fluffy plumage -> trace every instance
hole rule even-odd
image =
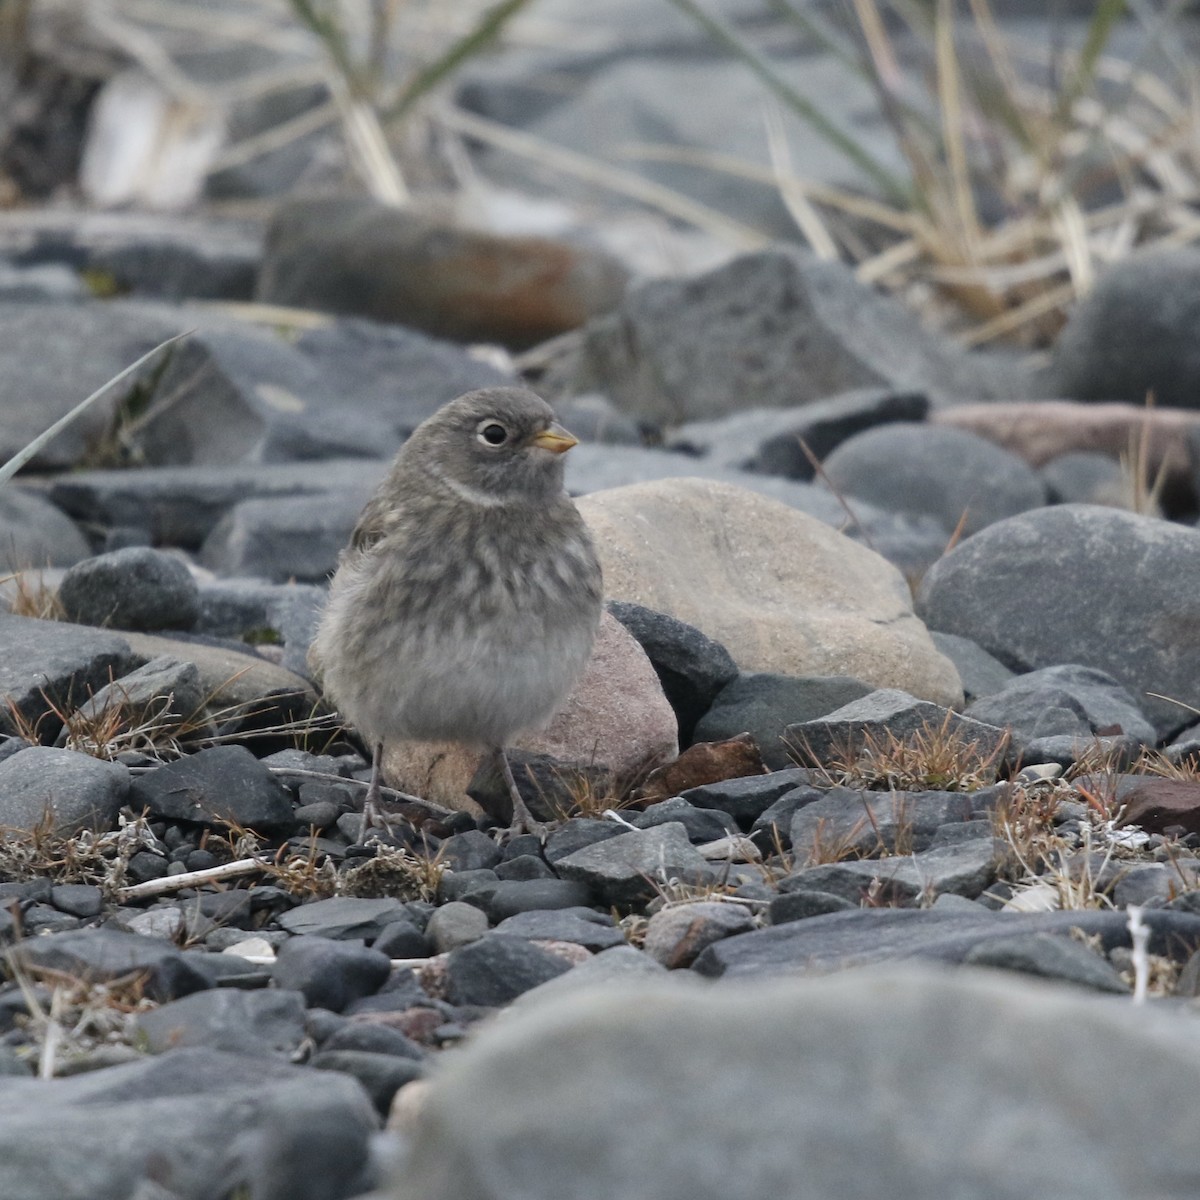
[[[515,734],[542,725],[556,710],[587,664],[601,613],[601,573],[587,529],[563,488],[563,452],[575,444],[543,400],[522,389],[496,388],[469,393],[448,404],[421,425],[401,449],[386,480],[365,507],[337,571],[312,651],[326,688],[348,720],[376,747],[387,737],[455,741],[502,750]]]

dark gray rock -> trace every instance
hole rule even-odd
[[[501,851],[495,841],[481,830],[471,830],[445,839],[440,848],[443,863],[450,871],[462,871],[494,868],[501,861]]]
[[[562,858],[584,848],[621,835],[625,831],[624,827],[613,821],[587,818],[571,818],[550,834],[544,846],[544,855],[548,863],[555,864]]]
[[[726,937],[749,931],[755,923],[750,908],[735,903],[711,901],[700,901],[662,909],[651,916],[646,930],[643,947],[646,954],[669,969],[687,968],[706,947]]]
[[[346,1021],[329,1037],[321,1040],[320,1045],[321,1050],[356,1050],[419,1061],[427,1057],[422,1047],[398,1030],[381,1024],[358,1021]]]
[[[1046,488],[1036,473],[1018,456],[975,434],[945,426],[910,423],[896,423],[873,428],[844,442],[822,463],[825,477],[836,492],[865,500],[886,510],[936,518],[949,534],[960,527],[967,535],[998,520],[1046,504]]]
[[[697,807],[719,809],[734,817],[742,827],[750,827],[783,796],[811,783],[814,775],[808,768],[792,768],[759,775],[727,780],[688,789],[681,793],[682,798]]]
[[[423,1075],[424,1069],[418,1061],[389,1054],[349,1049],[322,1049],[309,1060],[309,1066],[316,1070],[340,1072],[356,1079],[366,1092],[380,1115],[387,1116],[393,1099],[399,1089]]]
[[[1150,392],[1158,405],[1180,408],[1200,408],[1200,359],[1192,333],[1199,318],[1200,253],[1194,247],[1174,247],[1168,250],[1142,252],[1111,265],[1075,308],[1056,345],[1053,369],[1055,394],[1076,400],[1121,401],[1142,405]]]
[[[0,693],[18,710],[24,720],[37,727],[41,736],[48,741],[61,729],[61,721],[52,710],[67,711],[117,677],[126,674],[142,661],[119,635],[85,627],[0,613],[0,641],[5,651],[0,657]],[[13,717],[7,706],[0,710],[0,729],[14,731]]]
[[[978,907],[970,911],[937,907],[930,909],[875,908],[836,913],[759,930],[717,943],[699,958],[693,968],[702,976],[739,978],[810,970],[825,971],[894,960],[917,958],[959,963],[975,947],[991,939],[1038,932],[1069,934],[1074,929],[1099,936],[1104,951],[1130,944],[1127,913],[1100,910],[1021,914],[994,912]],[[1151,931],[1149,951],[1182,961],[1200,937],[1200,916],[1148,909],[1143,918]]]
[[[439,906],[430,917],[425,932],[436,952],[445,953],[478,940],[489,930],[490,922],[480,906],[463,901],[450,901]]]
[[[1064,503],[1112,504],[1117,507],[1127,507],[1130,491],[1130,484],[1117,460],[1103,453],[1091,451],[1078,451],[1060,455],[1041,466],[1039,472],[1047,488],[1051,503]]]
[[[336,897],[302,905],[280,915],[276,923],[290,934],[312,935],[328,939],[358,939],[373,940],[393,921],[408,919],[408,910],[400,901],[388,898],[376,899],[345,897]]]
[[[688,423],[671,433],[667,444],[673,449],[702,454],[726,466],[803,481],[814,480],[816,471],[803,446],[807,446],[819,463],[844,441],[871,428],[898,421],[921,421],[929,414],[930,402],[922,392],[864,388],[817,400],[795,408],[747,410],[713,421]]]
[[[71,750],[39,746],[31,746],[0,762],[0,825],[7,830],[31,833],[48,822],[59,837],[70,837],[85,829],[107,831],[115,825],[118,813],[130,794],[130,776],[126,766]]]
[[[617,410],[605,396],[598,394],[588,394],[568,397],[556,402],[555,407],[560,421],[580,442],[592,442],[610,445],[642,446],[641,434],[635,422]]]
[[[144,807],[155,817],[193,822],[219,828],[232,825],[269,832],[291,830],[295,823],[291,795],[272,773],[243,745],[213,746],[137,777],[132,787],[131,800],[136,807]]]
[[[283,644],[283,652],[280,665],[305,676],[309,672],[306,656],[325,602],[326,590],[322,587],[291,582],[274,584],[244,579],[212,581],[201,585],[201,609],[196,628],[200,633],[251,643]]]
[[[926,390],[932,395],[978,400],[1022,386],[1013,378],[986,377],[969,356],[925,331],[912,313],[857,282],[851,271],[840,263],[816,262],[789,248],[775,247],[740,257],[706,274],[686,279],[653,280],[630,289],[619,311],[587,325],[577,386],[603,391],[628,413],[667,425],[722,416],[734,410],[791,406],[861,387]]]
[[[49,492],[54,503],[71,516],[109,526],[143,529],[153,542],[197,550],[223,517],[243,500],[358,492],[364,496],[382,479],[388,465],[355,459],[341,459],[303,464],[248,464],[239,462],[199,466],[147,467],[135,471],[113,470],[80,471],[57,479]]]
[[[647,830],[631,831],[576,851],[556,861],[555,865],[562,878],[586,884],[601,903],[627,906],[652,897],[656,886],[665,887],[672,878],[691,883],[702,883],[714,878],[714,872],[708,863],[691,844],[683,825],[670,823]]]
[[[765,764],[775,771],[794,766],[796,759],[786,735],[789,725],[812,721],[872,692],[870,685],[846,676],[797,677],[763,672],[741,674],[725,686],[697,725],[693,736],[695,741],[719,741],[748,731],[758,743]]]
[[[969,822],[973,812],[971,795],[961,792],[925,791],[874,792],[840,786],[831,788],[823,797],[800,807],[792,817],[789,840],[798,860],[823,861],[823,856],[834,850],[843,855],[905,854],[930,848],[937,831],[946,824]]]
[[[36,493],[9,486],[0,491],[0,535],[3,539],[3,549],[0,564],[9,572],[31,568],[70,566],[89,556],[92,551],[76,524],[58,508]]]
[[[434,946],[427,935],[407,920],[398,920],[388,924],[371,944],[373,948],[393,959],[422,958],[428,957],[434,953]]]
[[[1098,506],[1070,505],[1040,509],[999,522],[962,543],[936,564],[924,578],[917,599],[917,613],[932,628],[970,637],[1013,669],[1024,672],[1063,663],[1082,664],[1108,673],[1130,690],[1162,738],[1181,728],[1189,718],[1177,702],[1200,706],[1200,647],[1189,633],[1200,619],[1200,583],[1190,572],[1192,563],[1200,563],[1200,533],[1159,520]]]
[[[965,717],[927,701],[918,700],[899,689],[878,689],[829,713],[823,718],[789,726],[784,735],[798,760],[810,761],[819,765],[827,763],[832,758],[853,754],[870,741],[885,745],[889,736],[901,740],[916,735],[933,735],[944,729],[965,744],[974,743],[981,758],[986,759],[1004,746],[1004,730]]]
[[[768,910],[768,924],[777,925],[840,911],[859,910],[860,904],[833,893],[813,889],[799,888],[791,892],[778,895],[771,900]]]
[[[563,959],[536,946],[526,939],[504,934],[492,933],[476,942],[451,951],[446,964],[447,994],[451,1002],[458,1005],[498,1006],[506,1004],[528,990],[568,971],[570,967]]]
[[[360,1085],[352,1079],[325,1077],[317,1088],[310,1070],[275,1061],[203,1049],[179,1049],[124,1065],[55,1080],[5,1079],[0,1100],[0,1194],[23,1200],[129,1200],[133,1196],[204,1200],[213,1195],[214,1182],[264,1198],[290,1196],[297,1200],[333,1200],[370,1187],[362,1178],[369,1159],[369,1140],[379,1121]]]
[[[302,993],[308,1006],[324,1008],[334,1012],[341,1012],[357,999],[377,993],[391,972],[390,960],[378,951],[348,941],[312,936],[299,936],[288,939],[279,949],[272,974],[275,987]]]
[[[558,1199],[568,1178],[586,1195],[716,1198],[800,1195],[842,1200],[878,1195],[907,1200],[936,1196],[1020,1197],[1036,1194],[1050,1178],[1062,1200],[1145,1194],[1185,1200],[1200,1169],[1200,1153],[1189,1130],[1163,1131],[1162,1112],[1184,1112],[1200,1080],[1200,1054],[1187,1036],[1190,1023],[1180,1015],[1144,1010],[994,972],[907,967],[732,988],[685,988],[673,977],[533,1003],[485,1031],[434,1079],[412,1131],[400,1192],[432,1200]],[[538,1153],[508,1158],[503,1175],[487,1167],[504,1146],[535,1143]],[[578,1106],[580,1062],[605,1064],[589,1086],[586,1112]],[[818,918],[769,932],[796,931],[834,918]],[[1087,1104],[1063,1104],[1062,1096],[1088,1096]]]
[[[959,675],[967,703],[1000,691],[1016,674],[971,639],[954,634],[938,631],[931,631],[930,635],[937,650],[952,661]]]
[[[59,587],[59,598],[70,620],[81,624],[144,631],[171,629],[190,630],[195,623],[200,609],[198,587],[184,563],[174,556],[146,547],[130,547],[90,558],[68,569]]]
[[[1097,669],[1070,664],[1047,667],[1015,677],[1001,690],[970,705],[965,711],[967,716],[991,725],[1012,728],[1014,737],[1021,743],[1055,735],[1069,735],[1091,741],[1092,735],[1124,733],[1136,742],[1154,744],[1156,736],[1153,726],[1145,719],[1134,696],[1110,675]]]
[[[213,988],[135,1015],[133,1021],[136,1034],[150,1053],[159,1054],[170,1049],[199,1046],[253,1056],[273,1055],[288,1058],[296,1052],[304,1036],[305,997],[299,992],[279,988],[247,991],[234,988]]]
[[[670,822],[677,822],[683,825],[691,842],[701,844],[717,840],[737,831],[737,823],[729,814],[717,809],[706,810],[695,807],[686,799],[677,796],[648,806],[642,812],[631,815],[630,823],[640,829],[647,829]]]
[[[565,878],[547,878],[543,879],[501,881],[466,894],[466,901],[481,908],[494,924],[520,913],[574,908],[587,905],[595,898],[588,881]]]
[[[198,729],[208,719],[203,707],[207,692],[196,664],[163,654],[128,673],[93,694],[79,709],[80,714],[89,719],[120,713],[136,726],[150,717],[165,730],[186,721]]]
[[[790,846],[792,821],[796,813],[806,806],[822,800],[828,795],[828,784],[821,786],[802,785],[786,791],[754,820],[751,830],[758,844],[773,848],[776,843],[786,848]]]
[[[82,980],[100,983],[135,975],[142,978],[145,995],[162,1003],[207,988],[210,982],[185,959],[180,951],[169,942],[110,929],[87,929],[48,935],[20,942],[8,952],[10,961],[18,967],[51,969]]]
[[[612,614],[639,643],[652,664],[678,720],[681,744],[687,745],[691,740],[696,724],[710,708],[719,692],[737,676],[739,670],[725,647],[706,636],[693,626],[669,616],[630,602],[610,601],[607,606]]]
[[[525,881],[539,879],[555,878],[554,872],[540,855],[529,854],[511,858],[507,858],[494,868],[499,880],[512,880]]]
[[[82,918],[90,918],[100,915],[103,905],[103,893],[98,886],[83,884],[58,884],[51,889],[51,901],[55,907],[66,913]]]
[[[1113,966],[1105,959],[1069,936],[1042,932],[991,939],[972,949],[963,959],[964,964],[1015,971],[1113,993],[1127,993],[1129,989]]]
[[[612,947],[626,944],[625,934],[613,925],[611,917],[586,908],[575,907],[555,911],[533,910],[515,914],[498,923],[494,932],[535,940],[551,940],[575,943],[595,953]]]

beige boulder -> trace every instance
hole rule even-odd
[[[612,489],[582,497],[577,504],[595,538],[604,571],[606,596],[638,603],[688,622],[726,646],[741,669],[800,675],[849,675],[880,687],[897,688],[947,707],[963,703],[961,684],[954,665],[936,650],[925,626],[914,614],[910,590],[899,570],[882,557],[812,517],[776,501],[727,483],[680,477]]]
[[[520,736],[513,745],[519,749],[548,754],[564,761],[605,764],[620,776],[631,776],[674,759],[678,753],[676,718],[652,666],[638,642],[612,616],[605,611],[587,671],[546,728]],[[393,786],[449,808],[483,812],[464,792],[480,762],[481,752],[453,743],[391,741],[385,744],[383,766],[385,779]]]

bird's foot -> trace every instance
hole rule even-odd
[[[381,830],[390,837],[395,837],[395,830],[391,820],[384,812],[381,805],[382,779],[381,774],[382,743],[378,743],[374,749],[371,778],[363,804],[362,817],[358,839],[360,843],[365,843],[368,833],[373,829]]]
[[[512,805],[512,822],[505,831],[506,839],[526,834],[534,834],[544,844],[549,832],[549,825],[534,818],[518,788],[505,752],[500,749],[500,760],[505,781],[509,789]]]

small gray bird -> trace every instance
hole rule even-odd
[[[329,694],[374,750],[372,777],[364,808],[364,826],[379,819],[380,765],[384,738],[455,741],[497,751],[513,800],[513,831],[539,831],[517,789],[504,749],[514,735],[546,723],[583,672],[592,649],[601,611],[602,576],[590,535],[563,485],[563,454],[578,442],[556,422],[551,407],[531,392],[516,388],[489,388],[462,395],[422,423],[400,450],[388,476],[366,505],[339,564],[311,654]]]

